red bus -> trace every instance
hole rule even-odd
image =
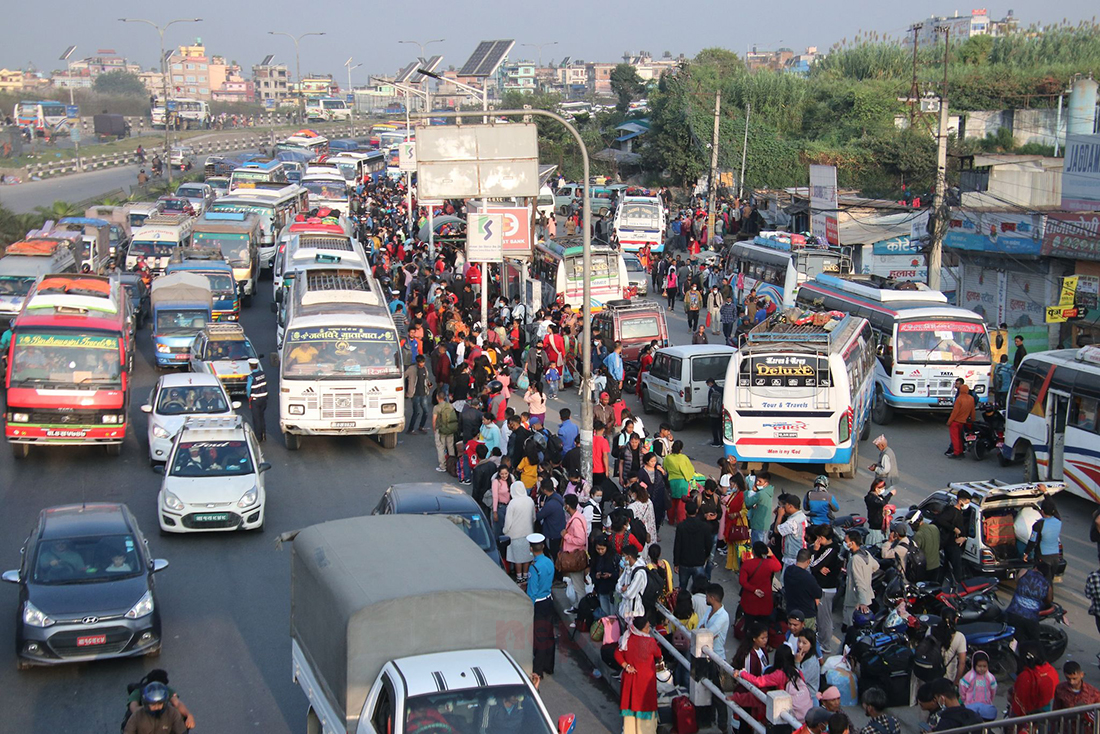
[[[69,273],[45,275],[34,287],[13,324],[6,378],[7,396],[4,431],[16,458],[26,458],[32,445],[102,444],[109,455],[119,456],[126,433],[129,402],[129,373],[133,365],[133,336],[130,330],[130,305],[118,280],[109,277]]]

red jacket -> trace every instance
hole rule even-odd
[[[632,631],[627,640],[626,649],[616,646],[615,659],[621,665],[630,664],[635,670],[634,674],[623,672],[621,680],[621,700],[620,707],[623,711],[640,712],[656,712],[658,708],[656,676],[656,663],[663,659],[663,653],[658,643],[651,637]]]
[[[767,616],[772,613],[774,603],[772,589],[772,575],[782,570],[782,564],[773,555],[763,559],[759,559],[754,557],[743,561],[739,575],[741,587],[741,606],[745,613],[754,616]],[[763,596],[758,596],[754,591],[759,590],[763,592]]]

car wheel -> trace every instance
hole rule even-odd
[[[1034,449],[1029,446],[1026,451],[1024,459],[1023,474],[1023,482],[1034,482],[1038,481],[1039,476],[1037,460]]]
[[[285,444],[288,451],[297,451],[300,447],[300,435],[287,432],[284,432],[283,435]]]
[[[11,446],[14,458],[19,459],[25,459],[28,457],[30,450],[30,445],[25,443],[12,443]]]
[[[678,431],[683,429],[686,422],[686,416],[677,409],[673,400],[669,397],[667,407],[667,411],[669,418],[669,423],[674,431]]]
[[[382,447],[388,449],[396,449],[398,442],[398,432],[390,432],[392,433],[381,434],[378,440]]]
[[[655,410],[650,398],[648,389],[643,386],[642,391],[642,408],[644,413],[648,415],[654,414]]]
[[[880,388],[875,393],[872,409],[872,420],[879,425],[887,425],[893,420],[893,410],[886,402]]]

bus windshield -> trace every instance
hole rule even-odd
[[[200,273],[205,276],[209,282],[212,293],[216,295],[236,295],[236,289],[235,282],[229,273]]]
[[[0,296],[27,296],[36,279],[34,276],[0,276]]]
[[[288,331],[285,338],[283,377],[290,379],[339,379],[349,377],[400,377],[402,373],[400,351],[395,330],[386,328],[344,327],[325,328],[295,328]]]
[[[17,333],[12,355],[11,382],[13,386],[25,382],[76,385],[117,386],[121,384],[122,361],[120,357],[118,337],[103,335]]]
[[[326,181],[315,181],[303,181],[299,184],[309,192],[311,196],[321,200],[348,200],[347,186],[343,183]]]
[[[216,247],[222,255],[234,267],[248,267],[251,261],[251,254],[249,248],[249,235],[244,233],[237,234],[231,233],[214,233],[196,232],[193,236],[196,245],[207,247]]]
[[[357,166],[355,163],[341,162],[336,162],[335,164],[345,179],[350,181],[356,178],[357,172]]]
[[[991,354],[984,327],[981,323],[960,321],[936,320],[901,322],[897,328],[896,354],[898,363],[937,363],[952,364],[960,362],[979,364],[991,364]]]
[[[130,246],[130,254],[151,257],[166,257],[170,256],[179,243],[175,242],[134,240]]]

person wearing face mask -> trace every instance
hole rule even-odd
[[[844,603],[844,620],[849,625],[853,625],[853,616],[856,611],[867,613],[874,598],[872,587],[872,577],[879,567],[878,563],[863,546],[862,537],[857,531],[848,531],[845,540],[845,545],[849,551],[848,570]]]
[[[175,706],[169,704],[169,690],[163,683],[153,682],[146,685],[142,692],[142,706],[127,720],[122,734],[186,734],[187,728],[182,716]]]
[[[966,578],[962,558],[962,547],[966,540],[967,514],[971,500],[971,495],[966,489],[960,489],[957,494],[955,504],[946,506],[937,516],[934,523],[940,529],[941,539],[941,547],[944,553],[945,567],[945,573],[949,569],[953,579],[958,580]]]

